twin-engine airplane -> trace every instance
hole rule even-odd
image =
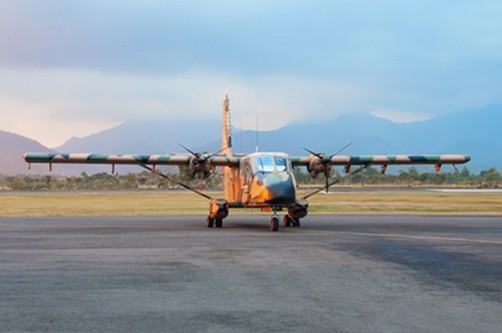
[[[276,211],[288,210],[282,220],[285,227],[300,227],[300,220],[308,214],[308,198],[332,186],[340,180],[329,182],[332,166],[343,165],[346,174],[344,178],[355,174],[371,166],[381,166],[382,173],[386,171],[388,165],[427,164],[435,165],[438,172],[443,164],[461,164],[469,161],[471,157],[464,155],[449,155],[427,156],[420,155],[374,156],[338,156],[339,152],[331,156],[307,150],[312,155],[300,157],[277,152],[258,152],[246,155],[232,153],[232,148],[229,100],[227,95],[223,103],[222,150],[215,154],[203,154],[194,152],[184,147],[191,154],[137,155],[123,155],[39,153],[26,153],[23,157],[27,163],[48,163],[51,170],[54,163],[76,163],[111,164],[113,173],[116,164],[138,165],[209,200],[209,214],[206,220],[206,226],[221,228],[230,208],[260,208],[264,211],[273,211],[270,223],[270,230],[277,231],[279,227],[279,218]],[[188,166],[188,172],[192,177],[200,174],[202,179],[209,177],[216,167],[221,167],[224,190],[224,199],[218,199],[171,178],[156,169],[157,165],[179,165]],[[326,185],[302,197],[297,197],[297,187],[293,172],[293,166],[305,166],[313,178],[321,174],[325,175]]]

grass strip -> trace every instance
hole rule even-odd
[[[102,216],[139,215],[207,215],[209,206],[208,201],[190,193],[168,192],[97,192],[93,193],[0,193],[0,216],[12,217],[31,216],[37,217],[50,216]],[[410,213],[453,214],[502,214],[502,193],[439,193],[431,192],[401,193],[356,192],[352,193],[340,193],[320,194],[311,198],[309,213],[326,213],[397,214]],[[238,209],[231,211],[231,214],[248,213],[260,213],[259,209]]]

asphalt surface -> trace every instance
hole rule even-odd
[[[231,216],[225,220],[223,229],[205,229],[203,216],[27,218],[0,218],[0,332],[412,332],[500,332],[502,312],[502,216],[350,215],[313,215],[303,219],[301,228],[282,228],[276,233],[268,231],[268,216]]]

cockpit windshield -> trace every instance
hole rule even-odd
[[[282,156],[264,155],[255,157],[255,166],[258,172],[281,172],[288,171],[288,161],[286,157]]]
[[[276,170],[279,172],[286,171],[287,169],[286,158],[278,156],[274,156],[274,161],[276,166]]]
[[[262,156],[255,159],[258,167],[258,171],[267,172],[272,172],[274,171],[274,167],[273,160],[271,156]]]

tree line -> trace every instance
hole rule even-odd
[[[68,191],[91,190],[162,190],[179,189],[179,186],[151,173],[145,171],[140,173],[112,174],[103,172],[90,175],[84,172],[78,176],[36,175],[20,175],[14,176],[0,175],[0,190],[7,191]],[[502,187],[502,177],[495,167],[485,170],[477,174],[469,171],[467,167],[455,172],[419,172],[414,166],[394,173],[382,174],[378,169],[371,167],[348,178],[343,174],[334,169],[329,181],[332,182],[337,181],[342,185],[363,186],[430,187],[439,186],[469,187],[474,188],[497,188]],[[214,190],[222,189],[222,182],[218,172],[202,182],[198,177],[190,178],[186,172],[185,168],[181,168],[179,173],[167,173],[170,177],[194,187]],[[317,185],[321,186],[325,183],[324,175],[320,174],[316,179],[312,178],[305,169],[296,167],[293,172],[299,186],[310,186]]]

